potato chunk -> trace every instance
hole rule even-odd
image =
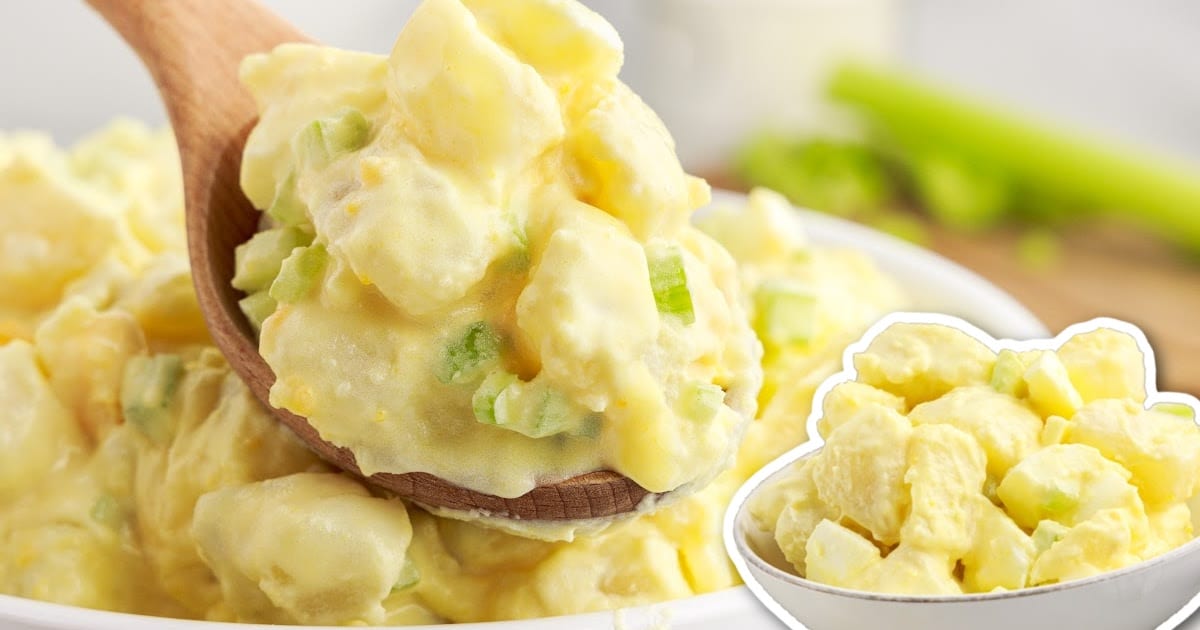
[[[1031,530],[1042,520],[1049,519],[1070,526],[1083,522],[1099,511],[1107,509],[1124,509],[1144,516],[1145,510],[1136,488],[1129,483],[1131,473],[1120,465],[1104,458],[1100,452],[1092,447],[1076,444],[1049,446],[1030,456],[1012,468],[999,485],[997,492],[1007,511],[1017,523]]]
[[[872,533],[875,539],[886,544],[897,544],[900,539],[900,532],[910,501],[904,478],[907,462],[907,450],[912,428],[907,419],[895,411],[882,414],[866,416],[840,427],[830,435],[822,452],[813,464],[812,473],[819,497],[823,502]]]
[[[988,474],[999,480],[1013,466],[1038,448],[1042,421],[1028,406],[1018,400],[995,391],[987,386],[958,387],[939,399],[916,406],[909,415],[914,425],[933,424],[949,424],[973,436],[987,454]]]
[[[1120,463],[1132,473],[1132,483],[1138,487],[1142,499],[1149,505],[1162,505],[1184,501],[1195,495],[1200,488],[1200,429],[1193,421],[1157,411],[1144,411],[1135,401],[1127,400],[1100,400],[1089,404],[1074,415],[1065,441],[1092,446],[1106,457]]]

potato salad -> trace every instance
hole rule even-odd
[[[768,349],[764,364],[771,386],[760,395],[760,412],[747,429],[734,466],[702,490],[674,504],[571,542],[546,542],[513,536],[469,522],[440,518],[328,468],[264,410],[211,344],[194,298],[185,252],[178,159],[170,134],[127,121],[116,123],[64,151],[40,134],[0,134],[0,475],[0,593],[87,607],[184,618],[287,624],[410,624],[524,619],[647,604],[728,588],[739,581],[721,542],[721,519],[732,494],[756,469],[804,439],[804,422],[816,385],[838,369],[843,348],[884,313],[908,306],[892,283],[861,254],[809,245],[785,202],[768,191],[755,191],[744,208],[719,208],[700,223],[737,258],[745,313]],[[787,310],[802,319],[786,325],[772,314]]]
[[[817,428],[826,442],[820,451],[799,461],[785,477],[766,489],[749,506],[754,523],[772,536],[776,550],[799,576],[833,586],[886,593],[937,595],[1011,590],[1075,580],[1126,567],[1172,550],[1194,538],[1190,501],[1200,490],[1200,432],[1190,406],[1163,403],[1146,409],[1145,358],[1133,336],[1107,327],[1075,335],[1054,350],[995,351],[961,330],[946,325],[898,323],[889,326],[852,359],[858,377],[834,386],[825,396]]]
[[[761,379],[760,346],[742,309],[733,259],[688,221],[692,211],[709,201],[709,186],[681,169],[670,135],[650,109],[616,77],[623,61],[622,43],[610,24],[578,3],[541,0],[427,0],[419,6],[387,57],[298,44],[245,59],[241,77],[258,102],[262,116],[245,145],[242,181],[246,195],[265,212],[266,228],[239,249],[235,287],[247,293],[242,308],[260,330],[260,351],[277,376],[270,402],[306,418],[325,440],[351,450],[364,474],[424,472],[486,494],[515,498],[543,484],[598,470],[613,470],[654,493],[700,488],[729,465],[754,410]]]

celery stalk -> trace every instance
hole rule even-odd
[[[1037,192],[1054,198],[1076,200],[1092,208],[1120,216],[1185,247],[1200,251],[1200,168],[1184,161],[1096,140],[961,97],[895,71],[848,64],[837,71],[831,79],[830,92],[835,99],[855,107],[897,137],[917,140],[927,146],[951,149],[967,159],[987,163],[1002,170]]]

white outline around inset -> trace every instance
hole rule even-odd
[[[1112,329],[1132,336],[1143,355],[1145,372],[1146,409],[1160,403],[1182,404],[1192,408],[1196,421],[1200,425],[1200,400],[1189,394],[1157,391],[1157,368],[1153,350],[1143,331],[1135,325],[1118,319],[1102,317],[1071,325],[1051,339],[1022,340],[998,339],[960,318],[936,313],[898,312],[887,315],[869,328],[862,338],[847,347],[844,352],[842,370],[828,378],[815,390],[811,409],[806,422],[808,440],[778,457],[751,476],[735,493],[724,516],[723,537],[727,553],[745,584],[764,606],[792,630],[810,630],[770,596],[749,571],[736,539],[736,520],[741,508],[753,492],[768,478],[796,461],[813,453],[825,445],[817,430],[817,422],[821,418],[824,398],[835,386],[858,378],[853,363],[854,355],[862,352],[886,329],[895,324],[932,324],[950,327],[966,333],[995,352],[1006,349],[1019,352],[1037,350],[1055,350],[1072,337],[1104,328]],[[1173,630],[1200,607],[1200,592],[1193,598],[1154,630]],[[932,599],[955,599],[986,598],[997,594],[973,594],[969,595],[937,597]],[[910,597],[862,593],[862,595],[901,600],[915,599]],[[1102,577],[1103,575],[1062,584],[1067,587]],[[1019,596],[1023,591],[1013,591],[1002,594],[1008,596]],[[1200,545],[1200,536],[1185,545]]]

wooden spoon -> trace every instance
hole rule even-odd
[[[240,295],[229,285],[234,273],[234,249],[256,232],[260,215],[243,195],[238,182],[243,144],[258,115],[254,101],[238,81],[238,65],[247,54],[266,52],[285,42],[313,42],[289,23],[252,0],[86,0],[135,50],[153,77],[168,111],[182,160],[190,264],[198,300],[215,343],[257,398],[324,460],[361,477],[352,452],[323,440],[304,418],[271,406],[267,395],[276,377],[258,352],[254,334],[237,305]],[[633,511],[649,492],[628,479],[612,471],[596,471],[535,489],[513,500],[471,491],[426,473],[372,474],[367,481],[418,503],[457,510],[482,510],[496,517],[526,520],[560,521],[605,518]]]

